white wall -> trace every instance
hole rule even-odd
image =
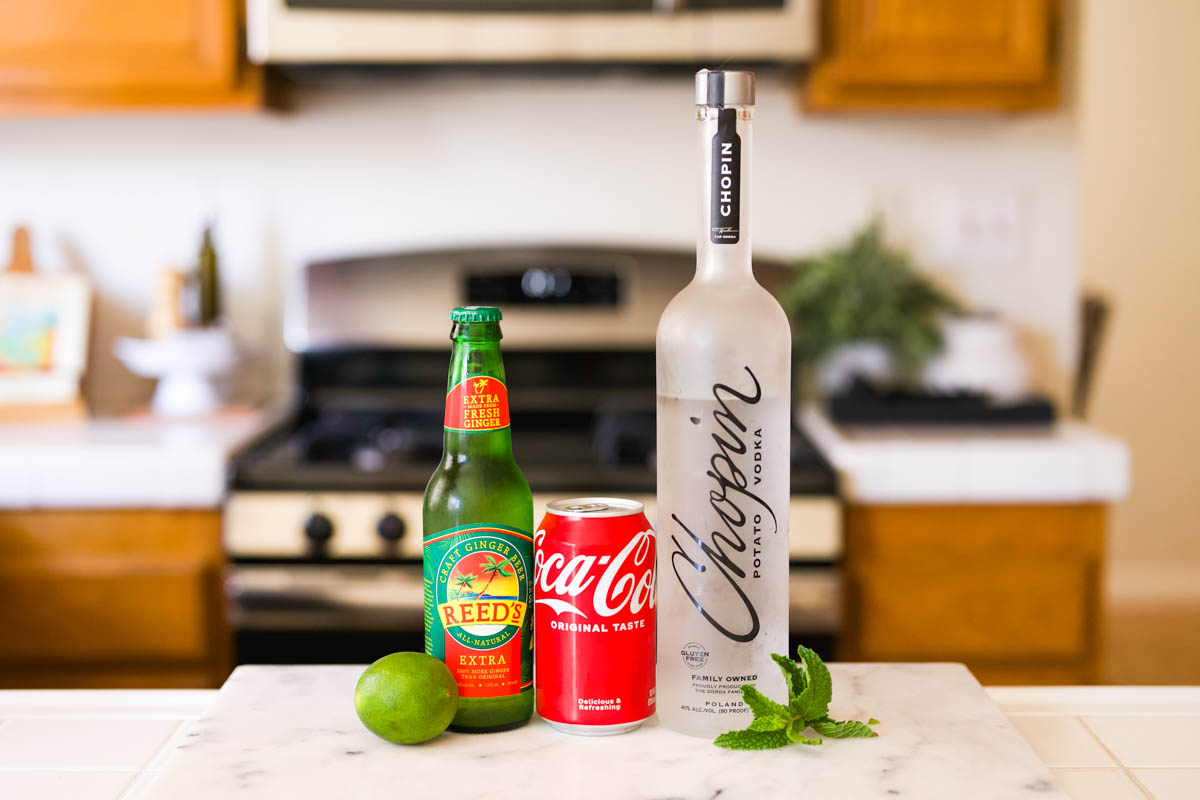
[[[1196,310],[1200,289],[1200,240],[1196,231],[1200,208],[1200,4],[1193,0],[1163,0],[1134,4],[1105,0],[1089,0],[1082,5],[1080,113],[1083,272],[1088,288],[1109,298],[1113,314],[1098,367],[1091,419],[1132,444],[1133,485],[1130,499],[1114,508],[1113,521],[1114,590],[1121,599],[1200,599],[1200,495],[1195,458],[1200,448],[1200,424],[1195,420],[1200,393],[1200,325]]]
[[[293,113],[0,119],[0,228],[23,222],[33,227],[36,258],[45,270],[71,264],[91,274],[100,295],[90,391],[94,407],[107,412],[146,400],[148,386],[130,377],[108,355],[113,335],[139,333],[156,268],[190,261],[204,217],[214,215],[231,312],[242,337],[259,350],[263,367],[244,375],[241,392],[255,397],[286,385],[286,363],[279,333],[283,288],[289,274],[307,259],[411,247],[497,242],[621,242],[690,247],[693,235],[694,162],[690,78],[683,74],[573,76],[454,74],[305,89]],[[841,239],[876,210],[886,211],[893,236],[973,304],[1005,312],[1029,333],[1044,385],[1059,393],[1072,358],[1076,287],[1076,168],[1071,113],[925,118],[886,116],[804,117],[797,108],[792,87],[777,75],[763,75],[757,112],[754,232],[757,251],[790,258]],[[966,266],[945,256],[940,242],[946,207],[960,198],[997,193],[1020,199],[1022,257],[1007,266]]]

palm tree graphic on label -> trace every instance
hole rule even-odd
[[[476,394],[481,394],[486,388],[490,381],[486,378],[480,378],[473,382],[473,387]]]
[[[474,588],[474,583],[477,578],[474,574],[468,573],[460,574],[455,577],[455,584],[456,588],[452,592],[452,599],[456,600],[461,598],[464,592]]]
[[[512,577],[516,574],[510,568],[513,562],[513,557],[502,560],[496,558],[489,554],[485,556],[485,561],[480,570],[489,576],[488,580],[481,591],[476,595],[476,599],[483,598],[492,582],[497,576]]]

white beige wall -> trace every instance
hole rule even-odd
[[[33,227],[37,260],[47,269],[70,264],[92,276],[100,295],[91,397],[102,412],[146,401],[148,386],[132,378],[109,356],[114,335],[139,333],[156,268],[192,257],[203,217],[214,215],[235,325],[269,368],[246,371],[257,394],[284,385],[286,359],[278,336],[283,286],[307,259],[402,248],[494,242],[601,242],[693,247],[695,158],[689,73],[555,73],[551,70],[526,74],[478,72],[418,75],[305,90],[292,113],[0,118],[0,231],[21,220]],[[842,238],[877,210],[887,210],[893,234],[971,303],[1005,312],[1041,345],[1040,372],[1053,385],[1070,364],[1077,280],[1075,143],[1070,112],[933,118],[860,116],[806,117],[797,108],[794,85],[779,73],[762,76],[757,116],[754,233],[758,253],[793,257]],[[1019,198],[1021,252],[1013,264],[980,266],[938,256],[938,228],[956,196],[983,192]]]
[[[1113,304],[1114,315],[1102,355],[1090,420],[1132,443],[1133,496],[1114,511],[1113,544],[1115,589],[1122,594],[1200,594],[1200,321],[1200,51],[1200,3],[1195,0],[1085,0],[1082,4],[1080,91],[1081,253],[1085,287],[1106,295]]]

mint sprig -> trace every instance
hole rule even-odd
[[[873,718],[866,723],[855,721],[837,721],[828,717],[828,707],[832,697],[832,680],[828,669],[816,653],[801,645],[798,649],[799,663],[782,654],[773,654],[772,658],[783,672],[789,695],[787,706],[770,700],[751,684],[742,685],[743,702],[753,711],[754,718],[747,729],[723,733],[713,741],[717,746],[735,750],[758,750],[779,748],[789,744],[820,745],[823,739],[804,736],[808,729],[828,738],[874,737],[878,735],[869,727],[879,722]]]

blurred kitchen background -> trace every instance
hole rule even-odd
[[[692,73],[702,65],[758,72],[752,222],[759,273],[793,314],[800,380],[793,479],[793,635],[842,660],[965,660],[984,683],[1200,683],[1200,484],[1189,461],[1200,448],[1198,333],[1193,307],[1200,274],[1200,5],[1190,0],[731,0],[571,3],[437,0],[127,0],[0,3],[0,229],[13,232],[12,257],[0,246],[0,426],[0,687],[218,685],[235,662],[364,661],[418,640],[420,492],[437,456],[450,306],[475,301],[503,306],[518,458],[540,498],[591,489],[653,497],[653,326],[664,303],[689,277],[696,224]]]

